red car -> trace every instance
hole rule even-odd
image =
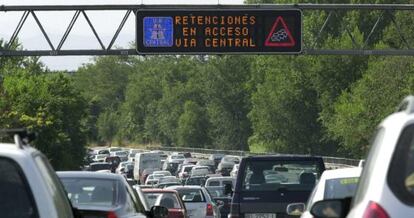
[[[151,208],[153,206],[158,205],[166,207],[168,210],[168,218],[187,218],[187,213],[184,204],[179,196],[178,192],[174,190],[156,189],[142,189],[142,191],[144,195],[149,207]]]

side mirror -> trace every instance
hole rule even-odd
[[[295,216],[299,216],[303,214],[305,210],[305,204],[303,203],[292,203],[288,205],[286,210],[288,215]]]
[[[219,207],[220,206],[224,205],[224,202],[220,200],[217,200],[216,203]]]
[[[319,201],[313,204],[313,205],[310,212],[313,216],[321,218],[341,218],[346,217],[347,213],[348,213],[351,201],[351,198],[348,198],[344,199],[335,199]]]
[[[168,209],[166,207],[160,206],[153,206],[151,209],[150,214],[152,218],[168,218]]]
[[[232,195],[233,194],[232,185],[230,184],[225,184],[223,193],[225,194],[223,195]]]

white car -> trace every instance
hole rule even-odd
[[[121,161],[128,161],[129,152],[127,151],[121,151],[123,150],[119,151],[110,152],[110,156],[117,156],[119,157]]]
[[[192,168],[196,166],[194,165],[185,165],[187,166],[183,166],[181,170],[181,172],[179,172],[178,176],[180,179],[184,179],[188,178],[191,174]]]
[[[353,167],[351,168],[345,168],[341,169],[329,170],[324,171],[317,185],[314,189],[308,201],[305,212],[302,214],[301,218],[313,218],[310,212],[310,209],[315,202],[328,199],[340,199],[354,196],[358,184],[358,180],[362,170],[362,168],[358,167]],[[295,209],[299,208],[303,208],[302,212],[305,207],[304,203],[294,203],[288,205],[287,212],[289,214],[294,215]]]
[[[148,176],[146,179],[145,183],[146,185],[148,181],[151,180],[155,180],[159,181],[159,179],[164,177],[164,175],[162,174],[155,174],[153,173],[149,175]]]
[[[107,157],[109,157],[109,154],[97,154],[97,156],[96,154],[92,160],[94,162],[104,162]]]
[[[237,176],[238,171],[239,167],[239,164],[235,164],[233,167],[232,171],[230,172],[230,176],[236,178]]]
[[[191,171],[191,175],[192,177],[195,176],[204,176],[208,175],[210,171],[209,172],[209,167],[207,166],[194,166]]]
[[[233,188],[235,185],[236,179],[232,177],[226,176],[228,177],[216,177],[208,178],[206,181],[206,187],[223,187],[227,184],[231,184]]]
[[[49,163],[47,158],[40,152],[29,145],[22,142],[21,136],[26,135],[22,130],[5,130],[11,134],[14,134],[15,143],[0,143],[0,191],[1,195],[0,200],[1,217],[42,217],[65,218],[74,218],[73,209],[66,194],[65,190],[55,172]]]
[[[171,176],[171,173],[168,171],[154,171],[153,174],[161,174],[165,176]]]
[[[188,218],[216,218],[220,217],[220,210],[214,202],[208,192],[204,187],[196,186],[170,186],[165,189],[169,189],[176,190],[184,203],[187,210]]]
[[[173,154],[171,155],[167,158],[167,162],[177,162],[182,164],[185,161],[186,157],[185,159],[184,155],[180,154]]]
[[[319,217],[328,217],[369,218],[388,218],[411,217],[414,213],[414,125],[414,96],[408,96],[400,105],[395,113],[389,116],[378,126],[374,137],[372,143],[369,154],[362,172],[357,190],[350,206],[349,213],[347,206],[350,202],[350,199],[320,201],[315,203],[311,210],[312,214]],[[329,210],[336,213],[323,214]]]
[[[127,161],[123,161],[125,162],[121,162],[118,166],[115,171],[116,174],[122,174],[125,169],[125,166],[129,164],[133,164],[134,163]]]

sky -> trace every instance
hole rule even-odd
[[[242,4],[244,0],[0,0],[0,5],[66,5],[127,4]],[[64,33],[74,13],[75,12],[37,12],[36,14],[41,22],[53,45],[56,47]],[[108,45],[123,17],[125,12],[105,11],[106,12],[86,12],[106,47]],[[99,48],[99,44],[94,36],[84,17],[80,16],[62,48],[63,49],[92,49]],[[26,22],[19,33],[19,40],[24,48],[43,50],[48,49],[49,47],[33,17],[29,16]],[[72,71],[86,63],[92,62],[92,56],[61,56],[59,57],[41,57],[41,61],[51,70],[67,70]],[[23,12],[0,12],[0,37],[8,41],[13,33]],[[135,37],[134,16],[130,16],[114,45],[116,47],[128,47],[129,43],[133,42]]]

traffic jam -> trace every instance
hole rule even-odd
[[[413,183],[414,119],[414,97],[410,96],[403,101],[396,111],[379,124],[378,129],[372,140],[372,147],[367,159],[360,162],[359,166],[328,169],[322,157],[303,155],[265,155],[237,156],[218,153],[204,154],[185,152],[173,152],[116,147],[90,147],[84,161],[88,164],[80,171],[68,171],[54,172],[45,156],[28,144],[33,135],[23,130],[10,130],[6,132],[14,136],[15,144],[2,144],[0,150],[1,181],[0,190],[3,194],[0,204],[4,217],[104,217],[109,218],[132,217],[193,218],[237,218],[324,217],[328,218],[341,217],[386,218],[411,213],[412,209],[408,204],[412,198]],[[8,201],[9,197],[20,201]]]

